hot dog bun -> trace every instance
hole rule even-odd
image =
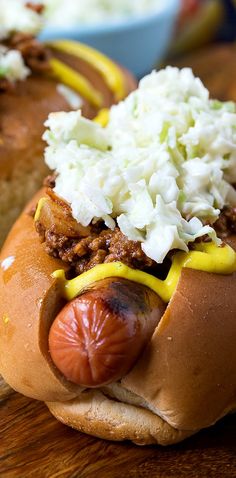
[[[66,403],[47,403],[49,409],[57,419],[77,429],[103,438],[116,440],[123,439],[130,439],[140,444],[147,444],[151,443],[168,444],[177,442],[205,427],[212,425],[223,416],[236,409],[235,383],[236,379],[236,352],[235,348],[236,328],[235,318],[236,302],[236,273],[231,276],[218,276],[188,269],[183,270],[177,289],[144,353],[130,373],[123,378],[120,386],[109,386],[103,390],[105,397],[96,392]],[[124,414],[130,424],[120,428],[119,424],[124,422]],[[115,427],[111,417],[110,408],[115,415]],[[148,428],[148,416],[152,417],[152,426]],[[120,400],[122,404],[114,402],[111,397]],[[142,428],[140,419],[147,427]],[[127,408],[124,413],[124,402]]]
[[[1,253],[0,284],[1,297],[0,304],[0,372],[10,385],[23,394],[48,402],[49,409],[61,421],[82,431],[113,440],[130,439],[139,444],[159,443],[163,444],[174,443],[214,423],[223,416],[236,408],[235,386],[236,378],[236,352],[235,348],[236,328],[235,318],[236,302],[236,274],[225,276],[190,270],[183,270],[176,290],[147,347],[135,366],[122,380],[95,391],[85,390],[67,381],[54,366],[48,352],[48,329],[62,305],[56,282],[50,275],[55,269],[63,268],[63,263],[49,257],[38,240],[33,221],[28,212],[42,195],[43,190],[34,199],[14,226]]]
[[[44,400],[46,395],[50,401],[54,395],[54,399],[61,400],[62,395],[66,399],[74,398],[76,394],[69,382],[65,382],[50,361],[47,343],[47,331],[50,325],[50,321],[63,305],[56,284],[51,275],[57,265],[57,261],[48,257],[45,253],[42,246],[37,239],[37,235],[34,229],[33,218],[29,214],[31,207],[36,204],[34,199],[20,217],[12,229],[1,253],[1,260],[5,262],[1,262],[1,272],[0,276],[1,290],[1,348],[0,365],[1,373],[5,379],[12,387],[20,392],[33,398]],[[7,258],[12,258],[13,262],[9,269],[5,265]]]
[[[235,347],[236,329],[235,313],[236,309],[236,274],[228,276],[220,276],[190,269],[183,269],[177,288],[143,356],[129,374],[122,380],[122,384],[129,390],[143,398],[151,407],[174,427],[180,429],[191,430],[203,428],[212,425],[220,418],[236,407],[236,395],[235,391],[236,375],[236,351]]]
[[[154,414],[149,410],[135,404],[130,404],[110,398],[100,391],[88,391],[76,399],[66,402],[55,402],[47,403],[49,409],[56,418],[63,423],[83,432],[105,439],[115,441],[130,440],[139,445],[147,445],[154,444],[167,445],[177,443],[193,434],[191,431],[184,431],[175,429],[160,417]]]

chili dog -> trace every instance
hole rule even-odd
[[[77,429],[106,439],[117,440],[129,439],[139,444],[163,444],[175,443],[214,423],[228,413],[236,410],[236,345],[236,276],[235,193],[234,124],[236,115],[232,105],[211,103],[202,84],[187,70],[167,69],[147,77],[133,95],[111,110],[109,123],[105,129],[83,120],[80,113],[53,115],[48,121],[46,161],[55,172],[49,189],[42,190],[32,201],[13,227],[1,252],[0,285],[0,371],[7,382],[18,391],[28,396],[45,401],[56,418]],[[157,112],[164,115],[167,106],[169,120],[150,137]],[[179,120],[175,123],[177,113],[184,126],[181,133]],[[204,136],[207,126],[211,132],[211,139]],[[196,136],[202,147],[196,152]],[[227,139],[222,125],[227,120]],[[208,122],[201,131],[201,121]],[[156,163],[155,152],[156,148],[159,153]],[[161,98],[156,106],[156,96]],[[186,156],[181,156],[184,147]]]
[[[178,442],[194,432],[174,429],[166,422],[142,405],[142,401],[137,396],[118,386],[111,385],[112,389],[108,389],[109,385],[92,389],[83,387],[68,380],[54,364],[51,356],[48,340],[50,330],[56,318],[65,305],[58,282],[52,277],[52,273],[59,267],[64,266],[62,262],[48,256],[38,238],[30,213],[41,196],[46,194],[43,190],[30,203],[14,225],[1,252],[1,262],[8,257],[14,257],[14,261],[9,268],[1,267],[0,275],[1,296],[0,311],[2,319],[0,323],[0,371],[5,380],[17,391],[27,396],[40,400],[46,400],[51,411],[59,418],[74,427],[78,428],[78,419],[81,424],[81,429],[97,436],[118,440],[130,439],[138,444],[157,443],[164,444]],[[155,298],[154,303],[159,303],[158,317],[163,306],[159,299]],[[106,424],[106,418],[111,422]],[[65,271],[68,267],[64,263]]]

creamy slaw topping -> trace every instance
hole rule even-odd
[[[13,83],[18,80],[23,80],[30,74],[30,70],[24,63],[23,57],[19,51],[15,50],[6,50],[8,49],[0,46],[0,79],[5,78],[9,81]]]
[[[82,0],[78,1],[70,0],[44,0],[42,2],[45,6],[45,16],[47,24],[51,26],[60,26],[64,27],[72,25],[109,22],[118,20],[122,18],[142,15],[151,11],[160,10],[163,8],[163,0],[141,0],[137,1],[129,0]]]
[[[22,0],[0,0],[0,40],[6,39],[12,34],[16,32],[20,32],[32,34],[37,34],[42,26],[42,19],[40,15],[26,6],[26,1]]]
[[[160,264],[171,249],[179,249],[188,251],[188,244],[207,234],[216,244],[220,243],[212,226],[225,204],[236,204],[236,193],[231,184],[236,183],[236,116],[234,103],[229,102],[223,103],[209,99],[209,93],[200,80],[194,76],[191,70],[168,67],[166,69],[152,73],[141,80],[139,88],[123,101],[111,108],[109,124],[104,128],[82,117],[80,111],[65,113],[52,113],[45,125],[49,128],[43,136],[48,143],[45,155],[46,164],[57,173],[55,192],[71,205],[73,217],[84,226],[102,219],[109,228],[114,228],[117,223],[121,230],[129,239],[139,241],[145,254]]]
[[[15,33],[37,34],[42,26],[42,20],[40,15],[26,6],[26,1],[20,0],[0,0],[0,41],[3,41],[7,39]],[[24,80],[30,73],[30,69],[25,64],[21,52],[1,45],[0,48],[0,79],[4,78],[13,83],[18,80]]]

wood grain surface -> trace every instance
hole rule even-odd
[[[14,392],[0,379],[0,478],[13,478],[17,477],[28,478],[132,478],[136,477],[149,478],[236,478],[236,415],[230,415],[213,427],[200,433],[178,445],[164,448],[152,446],[144,447],[139,447],[128,442],[120,443],[114,443],[94,438],[77,432],[59,423],[52,417],[44,404],[26,398]],[[222,46],[200,52],[173,63],[183,66],[193,66],[194,72],[202,78],[211,91],[211,95],[220,99],[236,99],[236,51],[235,47]]]
[[[0,398],[0,422],[1,426],[0,435],[0,478],[13,478],[17,477],[28,478],[121,478],[206,478],[236,477],[236,415],[231,415],[210,429],[206,430],[178,445],[164,448],[153,446],[139,447],[128,442],[120,443],[114,443],[94,438],[77,432],[57,422],[50,414],[44,404],[26,398],[8,389],[6,385],[2,384]]]

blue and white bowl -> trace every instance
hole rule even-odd
[[[40,40],[50,40],[66,38],[76,40],[87,44],[101,51],[133,72],[139,78],[152,70],[155,65],[163,59],[167,51],[171,41],[174,29],[175,22],[180,8],[180,0],[163,0],[163,5],[162,9],[156,12],[152,12],[141,17],[126,18],[115,22],[75,27],[75,26],[69,28],[47,27],[40,33]]]

